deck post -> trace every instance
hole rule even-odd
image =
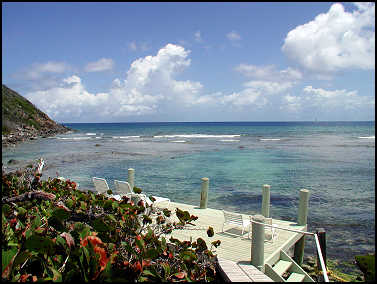
[[[129,168],[128,171],[128,183],[129,183],[132,190],[133,190],[134,186],[134,174],[135,170],[133,168]]]
[[[324,263],[327,269],[327,265],[326,248],[326,233],[324,228],[319,228],[316,231],[317,236],[318,234],[319,245],[320,243],[320,248],[324,262]],[[321,270],[319,256],[317,251],[317,267],[320,272]]]
[[[309,190],[305,189],[301,189],[300,192],[299,206],[298,215],[298,222],[297,220],[298,225],[302,226],[307,225],[308,208],[309,198]],[[294,256],[293,258],[297,264],[301,266],[303,262],[304,253],[305,241],[305,235],[303,235],[299,241],[295,243],[294,252]]]
[[[205,209],[207,208],[208,198],[209,180],[209,179],[205,177],[200,180],[202,180],[201,189],[200,207],[200,209]]]
[[[251,264],[256,267],[261,271],[264,272],[264,248],[265,232],[264,225],[262,224],[252,223],[252,227],[251,258]],[[264,223],[264,216],[260,215],[255,215],[254,217],[253,215],[253,220],[257,222]]]
[[[269,210],[270,208],[270,185],[266,184],[262,186],[262,208],[261,212],[264,217],[268,218],[270,214]]]

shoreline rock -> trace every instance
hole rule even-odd
[[[7,135],[2,135],[2,146],[4,147],[15,146],[20,143],[28,141],[36,140],[42,138],[46,138],[71,131],[73,130],[62,125],[56,125],[58,126],[47,127],[40,130],[36,130],[35,128],[27,126],[19,126],[16,130],[11,132]]]

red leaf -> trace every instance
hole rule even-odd
[[[27,278],[32,275],[30,274],[24,274],[23,276],[22,274],[20,278],[21,282],[26,282]]]
[[[151,264],[151,260],[144,260],[143,258],[142,263],[143,268],[145,266],[150,266]]]
[[[75,243],[73,237],[69,234],[71,233],[64,232],[59,235],[64,238],[65,238],[66,241],[69,248],[72,248],[70,247],[75,245]]]
[[[184,272],[179,272],[175,274],[174,274],[177,278],[181,279],[185,277],[186,277],[186,273]]]

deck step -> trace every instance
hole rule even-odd
[[[279,260],[275,265],[273,268],[274,271],[281,276],[292,266],[292,262],[283,260]]]
[[[303,282],[303,281],[305,277],[305,275],[297,273],[293,273],[295,272],[291,273],[291,274],[286,281],[287,282]]]

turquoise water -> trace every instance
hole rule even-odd
[[[43,177],[64,176],[78,182],[81,188],[92,188],[91,176],[106,178],[110,187],[114,188],[113,179],[126,180],[128,168],[135,168],[135,184],[151,194],[169,197],[173,201],[199,205],[201,177],[209,177],[210,183],[208,207],[250,214],[260,213],[262,184],[271,185],[271,217],[281,219],[296,220],[300,188],[310,189],[308,225],[311,232],[320,227],[325,228],[327,235],[327,253],[329,257],[352,260],[355,254],[375,252],[375,122],[228,122],[224,123],[122,123],[100,124],[64,124],[78,131],[54,137],[30,141],[12,148],[2,148],[2,160],[6,167],[9,159],[16,159],[22,164],[29,160],[43,157],[46,162]],[[309,253],[313,252],[314,242],[308,238],[306,248]]]

